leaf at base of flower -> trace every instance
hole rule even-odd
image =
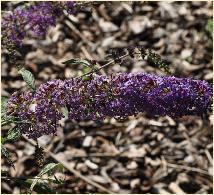
[[[35,79],[33,74],[29,71],[24,68],[23,68],[19,70],[19,72],[22,76],[24,80],[28,85],[31,89],[35,90],[36,88],[35,83]]]
[[[37,176],[37,177],[41,177],[43,175],[52,172],[50,171],[58,170],[56,169],[62,170],[63,165],[60,163],[50,163],[46,165],[40,172]],[[31,192],[32,191],[39,180],[40,179],[34,179],[30,187]]]
[[[8,131],[7,140],[13,141],[17,141],[21,136],[22,135],[20,129],[16,128],[13,128]]]

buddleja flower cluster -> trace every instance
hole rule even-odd
[[[21,93],[15,92],[11,97],[8,103],[8,114],[28,121],[30,123],[21,124],[20,127],[29,138],[37,138],[46,134],[55,134],[59,125],[58,121],[64,117],[63,108],[67,108],[68,112],[68,118],[78,120],[102,120],[107,117],[122,118],[144,112],[151,116],[163,116],[167,115],[174,118],[186,115],[197,115],[201,116],[207,113],[211,110],[212,98],[213,93],[212,88],[206,81],[194,80],[186,78],[178,78],[171,76],[164,77],[151,74],[141,73],[136,74],[130,73],[128,74],[124,73],[118,75],[109,77],[105,76],[99,76],[87,81],[80,78],[73,78],[65,81],[59,80],[53,80],[41,85],[34,93],[29,91]]]
[[[48,27],[56,25],[56,21],[58,17],[62,15],[64,9],[70,14],[73,14],[75,10],[75,2],[71,1],[63,2],[52,2],[47,1],[45,2],[35,2],[35,4],[28,7],[19,7],[12,12],[3,16],[2,21],[2,45],[8,48],[12,48],[20,46],[27,33],[36,36],[41,36],[45,35],[46,31],[47,31]]]

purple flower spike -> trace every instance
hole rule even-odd
[[[56,2],[47,1],[43,2],[36,2],[35,4],[28,7],[18,8],[11,13],[4,15],[2,19],[2,45],[8,48],[12,46],[21,46],[23,40],[28,33],[29,33],[35,36],[44,36],[50,26],[55,26],[57,18],[63,14],[63,10],[66,10],[69,14],[73,14],[75,11],[75,2],[71,1],[65,2]]]
[[[8,114],[30,121],[32,125],[22,125],[23,132],[31,138],[37,138],[46,134],[55,134],[58,125],[58,121],[64,117],[62,109],[66,107],[69,111],[68,118],[78,120],[102,120],[107,117],[124,118],[144,112],[151,116],[170,116],[174,118],[181,117],[187,115],[195,115],[202,116],[211,111],[213,93],[212,86],[205,81],[195,80],[184,78],[178,78],[171,76],[166,77],[143,73],[133,74],[134,73],[126,74],[125,73],[110,77],[103,76],[99,76],[89,81],[85,81],[79,78],[75,78],[63,81],[59,80],[53,80],[41,85],[34,94],[27,92],[21,94],[15,93],[12,95],[8,104]]]

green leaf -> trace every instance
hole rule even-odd
[[[13,128],[8,131],[7,140],[13,141],[17,141],[21,136],[22,135],[20,129],[16,128]]]
[[[86,75],[81,78],[85,81],[91,80],[93,77],[93,72],[92,74]],[[83,74],[85,74],[91,72],[93,69],[89,67],[84,67],[83,70]]]
[[[212,40],[213,36],[213,21],[214,20],[210,19],[208,21],[205,29],[208,34],[208,35]]]
[[[49,172],[54,169],[55,169],[55,170],[60,168],[60,169],[64,166],[60,163],[50,163],[44,167],[38,175],[39,176],[41,176]]]
[[[1,125],[3,121],[4,122],[6,120],[7,116],[6,114],[7,110],[7,103],[9,98],[4,96],[1,96]]]
[[[39,194],[56,194],[56,192],[53,188],[52,190],[49,186],[48,187],[46,183],[42,182],[38,182],[36,186],[34,187],[34,191],[38,193]],[[22,179],[17,179],[16,182],[17,183],[22,186],[28,189],[29,189],[33,182],[33,180],[31,179],[25,180],[27,181],[20,180]]]
[[[18,124],[23,123],[31,123],[25,120],[22,120],[17,117],[10,116],[4,115],[3,115],[1,119],[1,124],[2,126],[5,125],[12,123]]]
[[[1,96],[1,111],[2,115],[4,113],[6,113],[7,107],[7,103],[9,98],[5,96]]]
[[[0,143],[3,144],[7,141],[7,138],[1,136],[2,137],[0,137],[1,139]]]
[[[84,74],[90,72],[91,70],[91,68],[89,67],[85,67],[84,66],[83,71]]]
[[[22,76],[24,80],[28,85],[31,89],[35,90],[36,88],[35,83],[35,79],[32,73],[24,68],[23,67],[20,71],[19,69],[19,72]]]
[[[88,73],[90,72],[94,73],[97,67],[96,68],[97,62],[93,60],[83,59],[71,59],[69,60],[68,60],[64,62],[62,62],[63,64],[74,65],[82,64],[84,66],[83,69],[83,73]],[[92,78],[92,74],[84,76],[83,75],[83,80],[91,80]]]
[[[15,170],[15,167],[11,159],[11,156],[9,152],[5,146],[1,144],[1,152],[2,154],[5,158],[9,165],[13,167]]]
[[[60,163],[55,164],[57,163],[49,163],[49,164],[45,166],[37,176],[37,177],[41,177],[43,175],[47,173],[49,173],[54,170],[58,169],[62,169],[63,165]],[[32,191],[34,187],[37,183],[39,180],[40,179],[34,179],[31,185],[30,190]]]
[[[64,62],[62,62],[63,64],[70,65],[76,65],[81,64],[85,66],[90,67],[91,65],[91,61],[86,59],[71,59],[69,60],[68,60]]]

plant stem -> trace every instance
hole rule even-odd
[[[105,67],[106,67],[116,62],[114,61],[116,60],[111,60],[111,61],[105,64],[99,68],[96,69],[86,73],[80,76],[79,76],[75,78],[80,78],[84,76],[89,75],[89,74],[97,72]],[[118,60],[122,59],[128,56],[129,56],[129,54],[125,54],[125,55],[119,57]]]

